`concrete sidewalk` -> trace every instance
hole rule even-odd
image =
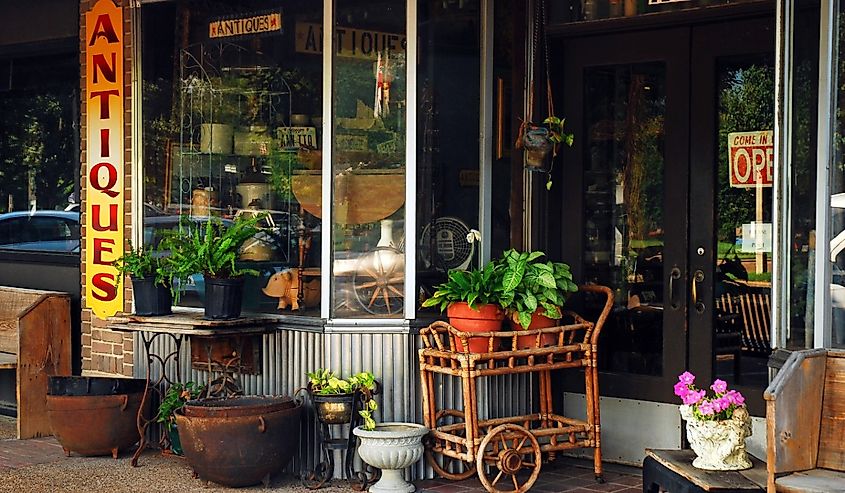
[[[0,440],[0,492],[89,492],[98,490],[120,492],[197,492],[206,493],[240,491],[287,492],[309,492],[291,476],[274,478],[268,489],[262,485],[238,489],[227,488],[193,478],[191,469],[183,458],[163,455],[151,449],[141,456],[140,467],[133,468],[129,461],[132,451],[124,451],[118,460],[107,457],[88,458],[75,455],[66,458],[60,446],[53,437],[28,440]],[[606,484],[595,483],[590,462],[565,458],[544,466],[537,482],[531,490],[544,493],[573,492],[610,492],[629,493],[642,491],[640,469],[607,464],[605,476]],[[422,481],[417,484],[419,493],[480,493],[485,491],[476,477],[457,483],[440,479]],[[351,486],[346,481],[335,481],[329,486],[318,490],[323,493],[335,493],[351,491]]]

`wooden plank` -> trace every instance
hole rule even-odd
[[[18,438],[23,439],[50,435],[51,431],[46,409],[46,399],[49,375],[71,375],[70,297],[47,295],[35,306],[28,310],[20,321],[17,381],[18,421]]]
[[[778,492],[789,493],[845,493],[845,473],[825,470],[823,469],[816,469],[808,471],[796,473],[777,479],[776,482]]]
[[[17,319],[15,315],[13,318],[6,318],[0,319],[0,352],[12,353],[16,353],[18,348],[18,335]],[[0,293],[0,297],[2,297],[3,293]]]
[[[764,394],[767,404],[767,459],[770,476],[779,473],[807,470],[816,467],[823,386],[825,371],[826,352],[822,351],[802,351],[793,353]]]
[[[845,471],[845,357],[837,356],[830,354],[827,359],[827,366],[824,384],[824,394],[822,408],[817,467],[825,468],[840,471]]]
[[[647,449],[646,454],[653,458],[665,467],[705,491],[761,491],[761,485],[737,471],[708,471],[696,468],[691,464],[696,455],[692,450],[655,450]],[[755,469],[765,472],[765,465],[760,461],[751,457]]]
[[[3,352],[5,353],[0,353],[0,369],[15,369],[17,366],[17,355],[15,354],[7,353]]]

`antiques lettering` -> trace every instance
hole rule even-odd
[[[282,28],[282,15],[279,11],[260,15],[250,15],[249,17],[215,20],[209,23],[209,38],[213,39],[218,38],[242,36],[268,33],[281,32]]]
[[[376,59],[378,54],[385,51],[390,52],[405,51],[407,40],[405,35],[399,34],[338,27],[335,31],[335,45],[338,57],[367,58]],[[296,49],[297,53],[321,54],[323,50],[323,34],[322,25],[314,23],[296,23],[295,29]]]

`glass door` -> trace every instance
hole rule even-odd
[[[670,29],[641,33],[580,38],[565,43],[565,110],[576,136],[576,144],[564,154],[564,207],[563,258],[573,263],[577,279],[607,285],[615,291],[616,305],[601,334],[599,360],[602,377],[602,394],[646,400],[665,400],[670,396],[674,377],[685,368],[686,258],[688,167],[688,29]],[[586,306],[578,308],[588,313],[601,310],[585,299]]]
[[[609,285],[616,293],[616,306],[601,334],[599,353],[603,395],[652,401],[677,402],[671,388],[685,369],[697,374],[700,387],[719,377],[748,395],[752,412],[762,414],[762,388],[766,385],[770,327],[774,82],[774,21],[766,18],[572,39],[565,42],[564,88],[565,114],[570,119],[577,143],[562,156],[564,171],[562,247],[563,258],[574,263],[578,280]],[[600,308],[588,305],[580,308],[589,313]]]

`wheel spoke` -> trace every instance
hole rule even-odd
[[[370,281],[372,282],[367,282],[359,285],[358,288],[361,289],[367,289],[372,288],[378,285],[378,281]]]
[[[392,313],[391,306],[389,298],[389,294],[387,290],[386,289],[382,289],[383,296],[388,313],[388,314]]]
[[[517,447],[515,447],[517,451],[521,450],[522,446],[524,445],[528,438],[526,435],[522,440]]]
[[[373,294],[371,298],[368,306],[371,307],[377,298],[379,294],[380,290],[380,288],[376,287],[373,292]]]
[[[527,462],[523,461],[522,464],[524,466],[535,467],[535,464],[531,462]]]
[[[500,470],[498,474],[491,484],[492,484],[494,487],[503,475],[504,473],[505,472]]]
[[[520,490],[519,489],[519,485],[515,474],[513,474],[511,475],[515,490],[516,491]]]
[[[508,447],[503,434],[500,434],[500,438],[502,445],[502,450],[506,450]]]
[[[404,295],[403,293],[391,285],[386,285],[387,289],[391,291],[397,295],[398,296],[403,297]]]

